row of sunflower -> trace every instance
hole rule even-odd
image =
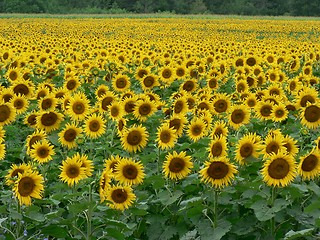
[[[85,179],[96,179],[94,175],[99,175],[98,190],[101,202],[105,202],[109,207],[124,210],[132,206],[137,198],[133,189],[144,182],[145,178],[151,175],[150,163],[157,162],[162,168],[155,174],[162,174],[165,178],[178,182],[193,173],[198,173],[201,182],[207,183],[215,189],[220,189],[233,183],[238,173],[250,168],[252,164],[259,164],[259,177],[266,185],[274,187],[285,187],[298,178],[307,181],[317,179],[320,173],[320,138],[318,131],[320,123],[319,82],[318,76],[320,55],[317,51],[318,45],[299,44],[302,39],[291,38],[287,35],[279,36],[284,42],[273,41],[272,37],[257,41],[254,34],[237,36],[232,30],[224,38],[219,35],[200,33],[208,38],[202,44],[189,34],[185,41],[167,33],[159,43],[153,36],[124,36],[120,30],[116,33],[115,40],[108,34],[99,38],[87,38],[98,31],[87,26],[89,32],[79,31],[79,27],[68,22],[63,27],[65,32],[56,31],[55,26],[45,22],[53,29],[51,34],[37,30],[32,39],[40,43],[26,40],[28,31],[16,35],[7,32],[13,38],[1,38],[3,47],[1,54],[0,135],[0,159],[11,166],[6,171],[5,182],[13,191],[20,204],[32,205],[32,198],[50,198],[50,193],[45,194],[45,187],[58,179],[73,188]],[[22,130],[21,137],[16,136],[17,144],[25,155],[14,163],[10,162],[10,147],[6,148],[7,130],[10,125]],[[42,169],[46,164],[60,173],[51,179]],[[259,48],[241,42],[242,38],[259,43]],[[157,159],[142,160],[151,152],[156,153]],[[301,139],[297,128],[301,128],[309,137]],[[103,24],[104,31],[110,32],[113,28]],[[158,29],[166,29],[167,25],[159,24]],[[212,44],[210,37],[214,37],[218,43]],[[66,28],[70,23],[73,30]],[[66,40],[57,42],[57,38]],[[8,136],[11,142],[15,138]],[[78,36],[83,42],[77,41]]]

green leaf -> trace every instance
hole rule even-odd
[[[158,195],[160,202],[164,205],[169,205],[173,203],[179,199],[183,194],[183,192],[179,190],[174,191],[171,196],[170,193],[170,192],[166,190],[163,191],[158,194]]]
[[[195,229],[193,230],[188,232],[181,237],[180,240],[192,240],[196,239],[197,234],[197,230]]]
[[[43,222],[47,219],[45,217],[41,211],[40,207],[33,205],[29,207],[28,207],[25,213],[25,216],[31,219],[32,220],[39,222]]]
[[[304,209],[304,212],[308,213],[312,213],[313,211],[318,210],[320,209],[320,201],[315,201],[317,202],[313,202]]]
[[[7,218],[1,218],[0,221],[0,226],[2,223],[3,222],[7,220]]]
[[[253,209],[256,216],[259,221],[266,221],[270,219],[275,216],[275,214],[271,207],[268,206],[265,200],[261,200],[252,204],[251,207]]]
[[[159,239],[169,240],[170,239],[177,233],[177,230],[175,226],[166,226]]]
[[[106,230],[108,236],[115,238],[113,239],[121,240],[125,240],[125,235],[118,230],[114,228],[108,228],[104,229]]]
[[[145,183],[147,184],[151,184],[154,189],[160,189],[164,187],[165,183],[165,181],[161,175],[154,175],[152,176],[148,177],[150,178],[145,179]]]
[[[231,223],[223,219],[220,219],[217,224],[217,228],[213,228],[212,223],[208,220],[202,221],[198,224],[197,228],[201,237],[201,240],[220,240],[225,234],[229,232],[232,226]]]
[[[296,231],[290,230],[290,231],[286,233],[284,240],[290,240],[297,239],[301,237],[310,236],[314,230],[314,228],[308,228],[310,229],[299,230],[301,231]]]
[[[41,229],[41,233],[45,235],[48,235],[52,237],[59,238],[64,238],[68,235],[68,231],[64,228],[58,225],[51,225],[46,227],[45,227]]]

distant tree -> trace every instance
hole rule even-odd
[[[206,5],[203,0],[196,0],[194,1],[193,1],[190,7],[190,13],[193,14],[199,14],[204,13],[208,11],[208,9]]]
[[[154,12],[152,11],[156,8],[156,4],[154,0],[139,0],[135,3],[134,8],[137,12],[143,13],[147,13]]]

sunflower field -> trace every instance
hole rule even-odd
[[[62,18],[0,18],[0,27],[0,239],[180,239],[184,240],[253,239],[320,239],[320,93],[320,21],[310,19],[202,18]]]

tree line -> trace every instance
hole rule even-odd
[[[0,0],[0,12],[5,13],[43,13],[56,14],[79,13],[124,13],[128,12],[143,13],[168,12],[180,14],[225,14],[248,15],[266,15],[277,16],[281,15],[302,16],[320,16],[320,0],[256,0]]]

